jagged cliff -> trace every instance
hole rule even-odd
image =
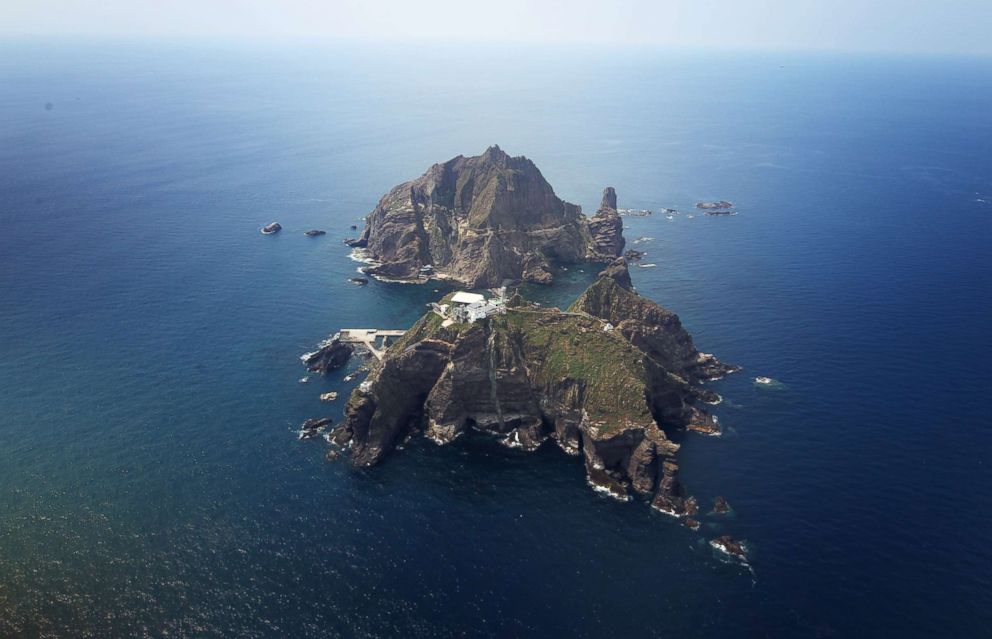
[[[710,354],[699,352],[676,314],[637,294],[633,289],[626,260],[621,257],[611,263],[595,282],[570,307],[569,311],[586,313],[610,322],[633,344],[663,367],[691,383],[716,379],[737,370],[736,366],[721,363]]]
[[[630,320],[646,327],[652,316],[629,288],[629,274],[622,259],[611,265],[570,312],[536,307],[514,297],[505,313],[472,324],[447,321],[432,311],[423,317],[395,344],[348,401],[345,420],[331,438],[340,445],[350,444],[354,465],[373,465],[411,434],[421,429],[438,443],[448,443],[471,428],[499,436],[508,445],[532,450],[550,438],[569,454],[583,455],[590,484],[625,499],[630,491],[651,495],[654,507],[675,515],[695,513],[695,502],[685,494],[677,479],[676,445],[664,432],[712,419],[692,403],[700,397],[683,370],[667,366],[669,362],[683,363],[695,349],[677,320],[659,326],[649,352],[642,347],[641,332],[622,330],[619,303],[596,305],[614,285],[636,297]],[[666,344],[678,344],[677,354],[654,352]],[[603,317],[610,308],[618,317]],[[661,333],[674,332],[678,334],[661,339]],[[623,294],[613,292],[611,301]]]
[[[553,279],[553,264],[586,261],[608,261],[620,255],[624,244],[621,219],[616,211],[616,195],[610,187],[599,211],[590,219],[582,215],[580,207],[559,199],[534,163],[525,157],[511,157],[495,145],[476,157],[460,156],[433,166],[419,178],[394,187],[367,217],[362,237],[348,243],[365,250],[374,264],[365,270],[373,276],[414,281],[429,276],[456,280],[472,288],[500,286],[508,279],[550,283]]]
[[[592,243],[591,249],[588,258],[593,261],[599,261],[608,262],[621,255],[625,244],[625,240],[622,235],[623,223],[617,209],[616,193],[614,187],[607,187],[604,191],[600,207],[596,214],[588,220],[587,226]]]

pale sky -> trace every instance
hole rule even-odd
[[[185,0],[0,0],[0,36],[66,36],[143,38],[272,39],[312,38],[335,40],[459,42],[653,46],[977,54],[992,55],[992,0],[491,0],[487,2],[464,0]]]

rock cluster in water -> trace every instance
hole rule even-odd
[[[304,354],[301,359],[309,371],[325,374],[329,371],[342,367],[350,358],[354,352],[354,348],[351,344],[341,341],[339,337],[335,336],[321,343],[316,351]]]
[[[700,202],[695,205],[697,209],[706,210],[712,210],[729,209],[733,207],[732,202],[720,200],[722,201],[708,202]]]
[[[622,222],[616,208],[616,195],[612,188],[606,189],[601,207],[591,219],[582,215],[580,207],[559,199],[534,163],[525,157],[511,157],[496,145],[475,157],[460,156],[433,166],[419,178],[394,187],[367,217],[362,237],[345,242],[350,246],[364,249],[373,264],[365,272],[382,278],[416,281],[431,277],[454,280],[472,288],[501,286],[506,280],[549,283],[554,279],[554,264],[588,261],[606,262],[620,255],[623,249]]]

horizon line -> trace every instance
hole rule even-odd
[[[441,49],[470,44],[479,47],[518,47],[522,49],[549,51],[569,51],[595,47],[597,53],[610,52],[655,51],[671,53],[718,53],[789,54],[868,55],[928,58],[992,58],[992,51],[895,49],[863,47],[850,48],[808,47],[733,44],[721,45],[654,42],[633,40],[629,41],[597,42],[574,39],[540,42],[524,39],[450,37],[445,39],[424,37],[384,38],[333,35],[291,34],[282,35],[264,34],[139,34],[45,33],[5,32],[0,29],[0,44],[49,43],[154,45],[169,44],[191,44],[221,46],[254,45],[292,45],[327,46],[360,45],[397,48],[410,47],[429,47]]]

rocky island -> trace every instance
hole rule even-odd
[[[700,202],[695,205],[697,209],[706,210],[712,210],[729,209],[733,207],[732,202],[722,200],[721,201],[709,202]]]
[[[367,217],[362,236],[345,243],[364,251],[363,255],[371,264],[364,272],[381,279],[417,282],[432,278],[454,280],[470,288],[502,286],[507,280],[549,283],[554,279],[554,265],[582,262],[609,262],[623,251],[622,222],[616,206],[616,195],[611,187],[605,190],[601,206],[593,217],[583,216],[580,207],[558,198],[535,164],[524,156],[512,157],[495,145],[476,157],[459,156],[429,168],[422,176],[392,188]]]
[[[531,450],[550,440],[570,454],[583,457],[589,484],[622,500],[634,493],[649,496],[653,507],[677,517],[697,513],[696,500],[688,496],[678,481],[677,445],[668,435],[687,428],[717,434],[717,423],[698,403],[716,400],[715,394],[697,385],[700,381],[718,377],[737,369],[697,350],[676,315],[634,292],[625,259],[615,259],[567,311],[530,304],[519,296],[490,298],[465,292],[448,295],[391,346],[348,400],[344,420],[327,438],[338,447],[350,449],[352,464],[365,467],[379,462],[401,443],[419,431],[439,444],[449,443],[471,429],[496,436],[508,446]]]
[[[300,358],[308,371],[323,374],[344,366],[354,352],[354,348],[351,344],[343,342],[337,334],[320,343],[316,351],[306,353]]]

